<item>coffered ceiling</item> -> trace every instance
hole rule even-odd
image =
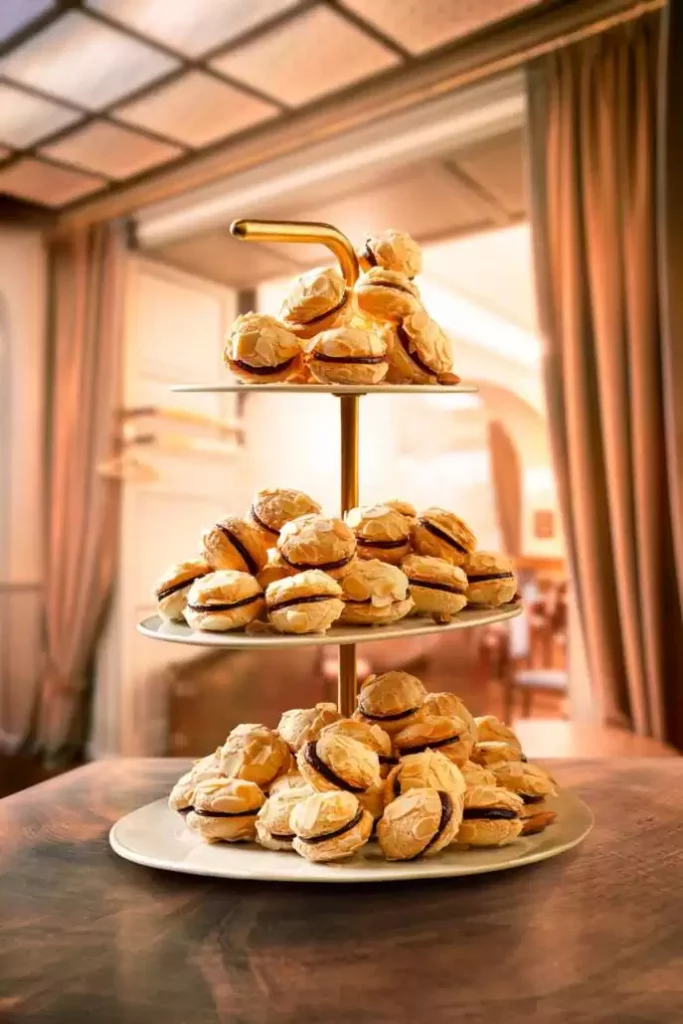
[[[0,0],[0,193],[56,210],[127,186],[162,168],[169,168],[242,135],[295,117],[300,110],[326,102],[380,77],[396,75],[470,35],[548,0]],[[487,178],[488,198],[506,208],[515,204],[507,174],[498,181],[490,160],[482,172],[474,152],[469,167],[460,159],[454,171],[447,166],[427,171],[429,187],[438,192],[441,176]],[[481,212],[470,196],[466,218],[477,220]],[[403,183],[392,183],[395,203],[401,204]],[[452,192],[463,186],[450,182]]]

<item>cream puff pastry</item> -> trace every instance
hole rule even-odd
[[[475,719],[460,697],[450,692],[428,692],[422,709],[425,715],[440,715],[459,718],[465,723],[468,732],[474,742],[477,737],[477,728]]]
[[[158,614],[163,620],[168,622],[185,620],[183,614],[186,603],[186,599],[192,584],[198,579],[213,571],[211,566],[202,558],[184,561],[172,566],[157,579],[155,586],[155,592]]]
[[[215,632],[223,632],[241,628],[259,617],[265,609],[264,594],[257,580],[247,573],[231,570],[220,570],[202,577],[194,582],[188,594],[184,615],[187,622],[191,629]]]
[[[341,615],[344,609],[341,587],[338,582],[324,572],[314,569],[301,572],[287,578],[271,583],[265,593],[269,623],[280,633],[306,634],[326,632]]]
[[[354,289],[357,304],[362,313],[376,321],[400,321],[421,309],[418,289],[408,277],[403,274],[380,267],[373,267],[358,278]]]
[[[221,842],[254,841],[256,834],[256,817],[265,800],[263,793],[255,783],[241,779],[226,779],[208,780],[198,784],[194,793],[192,810],[187,814],[186,821],[189,828],[198,834],[207,842]]]
[[[475,737],[477,742],[501,741],[512,747],[516,747],[521,753],[522,749],[522,744],[513,730],[502,722],[496,716],[490,715],[476,717],[474,720],[476,730]]]
[[[463,801],[466,785],[465,781],[458,767],[438,750],[427,749],[422,752],[403,756],[387,777],[385,784],[385,802],[389,803],[411,789],[418,788],[431,788],[448,792],[453,797]]]
[[[386,625],[398,621],[407,615],[413,608],[413,603],[408,592],[408,581],[404,573],[397,567],[376,559],[357,559],[341,582],[344,607],[340,621],[346,623],[364,625]]]
[[[476,785],[466,790],[462,822],[457,835],[457,844],[479,847],[502,846],[515,840],[522,833],[523,824],[522,815],[524,807],[522,800],[515,794],[501,787]]]
[[[356,554],[356,541],[353,532],[342,520],[318,515],[306,515],[286,524],[282,529],[278,538],[277,547],[284,562],[298,572],[311,569],[318,569],[337,579],[345,575]]]
[[[282,528],[286,523],[304,515],[321,513],[321,508],[319,504],[302,491],[285,488],[261,489],[255,494],[247,514],[247,519],[260,531],[268,548],[272,547],[276,542]]]
[[[297,764],[299,770],[306,780],[318,791],[338,789],[359,795],[372,787],[379,786],[381,781],[378,755],[367,746],[345,735],[333,733],[321,734],[318,740],[307,743],[297,752]]]
[[[351,326],[343,326],[320,333],[309,343],[306,361],[314,380],[323,384],[374,385],[380,383],[386,375],[388,367],[386,359],[386,343],[378,333]]]
[[[361,267],[366,270],[376,266],[403,274],[411,279],[422,271],[422,255],[420,247],[409,234],[396,230],[390,229],[374,235],[368,235],[363,248],[358,251],[358,256]]]
[[[386,860],[411,860],[424,856],[430,856],[440,852],[454,840],[461,823],[462,813],[462,799],[452,797],[449,792],[428,788],[412,788],[388,804],[377,827],[377,838]]]
[[[517,591],[517,579],[511,558],[495,552],[475,551],[470,553],[462,565],[468,579],[467,598],[470,604],[497,607],[512,601]]]
[[[386,379],[391,383],[401,383],[423,385],[439,383],[443,376],[451,373],[452,360],[449,340],[441,328],[423,309],[419,308],[390,327],[385,328],[383,336],[387,346],[388,370]],[[456,378],[448,383],[458,383]]]
[[[296,753],[305,743],[318,739],[323,729],[339,721],[341,717],[334,703],[318,703],[312,708],[288,710],[282,714],[277,729],[278,734],[284,739],[292,752]]]
[[[491,770],[495,777],[497,785],[517,794],[522,800],[525,806],[522,814],[524,818],[532,817],[540,810],[546,797],[556,795],[556,789],[552,779],[542,768],[534,764],[516,761],[493,763]]]
[[[352,793],[335,791],[317,793],[296,804],[291,813],[289,823],[294,834],[293,849],[308,861],[321,862],[349,858],[369,840],[372,831],[373,821],[371,814],[361,806],[358,799]]]
[[[333,267],[314,269],[298,277],[293,283],[283,303],[281,314],[284,324],[300,338],[309,339],[319,333],[343,325],[351,314],[350,295],[347,291],[345,282],[339,270]]]
[[[276,851],[291,851],[294,834],[289,823],[290,816],[297,804],[306,799],[313,793],[309,786],[304,786],[297,788],[284,789],[270,795],[259,811],[256,820],[256,834],[257,840],[261,846]]]
[[[472,739],[464,722],[457,717],[428,715],[422,711],[415,721],[398,732],[393,737],[394,748],[401,758],[408,754],[419,753],[427,749],[438,750],[449,760],[458,765],[464,764],[469,759],[473,746]]]
[[[411,528],[405,517],[395,510],[383,505],[354,507],[345,513],[344,520],[353,531],[358,545],[357,551],[360,558],[376,558],[394,565],[399,565],[409,552],[411,544]]]
[[[326,736],[334,734],[347,736],[366,746],[377,754],[380,767],[380,774],[383,779],[392,767],[396,764],[398,759],[393,756],[391,739],[387,732],[378,725],[372,725],[355,719],[345,718],[340,719],[325,727],[320,734]]]
[[[227,515],[217,521],[213,527],[203,530],[202,541],[206,559],[214,569],[234,569],[255,576],[267,563],[269,546],[260,530],[247,521],[237,516]]]
[[[467,525],[453,513],[437,507],[430,507],[420,514],[413,531],[413,547],[418,554],[439,558],[461,567],[476,546],[476,538]]]
[[[420,680],[406,672],[400,671],[391,671],[383,674],[371,676],[362,684],[354,717],[363,722],[380,725],[390,736],[399,732],[417,720],[426,696],[426,691]]]
[[[474,746],[471,753],[471,760],[485,767],[489,767],[495,764],[505,761],[527,761],[518,744],[512,744],[502,741],[477,741]]]
[[[281,322],[272,316],[250,312],[238,317],[233,324],[225,344],[224,359],[231,371],[241,380],[248,383],[264,384],[282,381],[299,371],[303,363],[301,344],[296,335]]]
[[[425,555],[411,554],[404,559],[401,566],[408,579],[412,599],[418,614],[431,616],[436,623],[448,623],[467,605],[467,577],[460,568],[443,559]]]
[[[262,787],[266,787],[281,774],[285,774],[293,768],[293,763],[291,753],[284,739],[267,727],[259,724],[245,723],[232,730],[221,749],[220,756],[221,771],[228,777],[243,779],[253,782]]]

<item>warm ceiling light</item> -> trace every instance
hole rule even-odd
[[[0,42],[4,42],[16,33],[27,27],[33,21],[48,11],[54,6],[54,0],[5,0],[0,3]]]
[[[19,148],[28,146],[78,120],[82,115],[57,103],[29,94],[22,90],[5,83],[0,83],[0,141]]]
[[[92,110],[100,109],[164,75],[178,66],[179,61],[77,11],[69,11],[57,21],[28,40],[0,61],[0,75]]]
[[[205,52],[227,43],[275,16],[283,13],[299,4],[301,0],[87,0],[87,6],[190,57],[196,57]]]

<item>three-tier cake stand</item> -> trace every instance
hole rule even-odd
[[[189,835],[179,819],[160,801],[132,813],[113,826],[110,838],[114,850],[125,858],[149,866],[204,875],[279,880],[320,881],[371,881],[473,874],[499,870],[552,857],[581,842],[593,823],[589,809],[572,795],[563,792],[561,824],[552,833],[537,835],[509,847],[453,854],[445,853],[431,860],[392,864],[385,861],[369,845],[355,864],[312,864],[296,857],[236,844],[230,848],[204,845]],[[449,624],[437,624],[425,617],[410,617],[386,627],[334,626],[324,635],[289,635],[235,632],[217,633],[194,631],[181,623],[166,623],[157,615],[144,619],[137,627],[142,634],[153,639],[216,648],[267,649],[309,645],[339,645],[337,705],[342,716],[350,716],[356,708],[357,684],[356,643],[405,638],[485,625],[518,616],[523,611],[519,600],[500,608],[478,609],[465,607]],[[423,392],[470,393],[477,389],[468,384],[415,386],[385,385],[231,384],[191,384],[174,386],[174,392],[286,392],[296,394],[327,393],[339,399],[341,428],[341,481],[340,504],[342,514],[359,504],[359,399],[363,396]],[[325,245],[337,256],[348,290],[352,289],[359,275],[359,261],[349,240],[338,230],[327,224],[238,220],[231,227],[232,235],[244,240]]]

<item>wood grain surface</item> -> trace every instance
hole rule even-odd
[[[553,761],[552,768],[561,783],[575,788],[594,810],[597,825],[582,847],[547,863],[478,878],[370,886],[307,886],[219,881],[152,871],[118,859],[108,847],[107,830],[119,816],[164,794],[185,765],[178,761],[103,762],[81,769],[0,801],[0,1021],[4,1024],[281,1024],[422,1024],[503,1022],[507,1024],[679,1024],[683,1019],[683,760]]]

